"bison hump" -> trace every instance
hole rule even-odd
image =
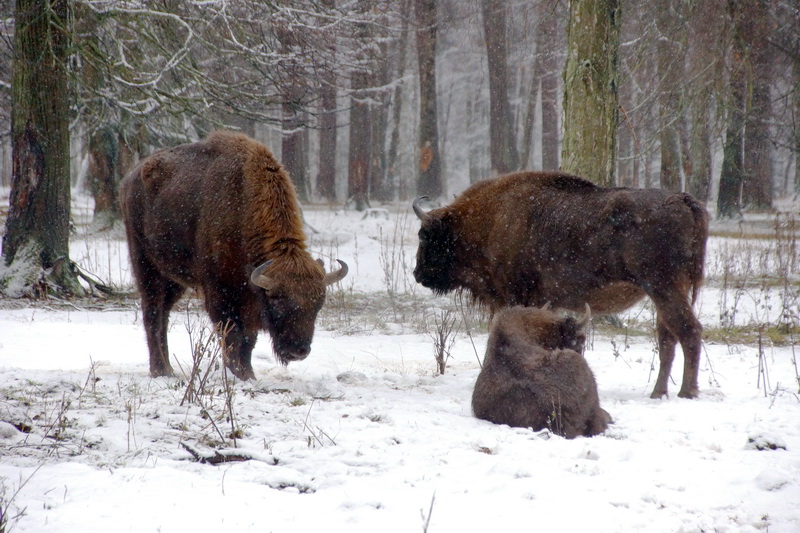
[[[552,176],[548,183],[549,186],[555,189],[571,192],[587,192],[599,188],[595,184],[583,178],[575,176],[563,174],[559,174]]]

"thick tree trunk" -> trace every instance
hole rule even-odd
[[[437,11],[436,0],[414,0],[417,29],[417,45],[420,92],[419,125],[419,149],[420,155],[417,193],[432,198],[438,198],[443,195],[444,191],[440,170],[441,166],[440,159],[436,86],[436,66],[435,57],[437,37]]]
[[[562,167],[565,171],[585,177],[601,185],[610,186],[615,184],[616,129],[618,122],[618,103],[617,70],[620,29],[620,13],[619,0],[571,0],[567,37],[567,57],[564,72],[564,85]]]
[[[9,209],[3,242],[3,258],[9,272],[20,275],[16,280],[0,280],[0,290],[12,296],[39,296],[51,292],[74,294],[83,292],[69,259],[70,184],[69,167],[68,91],[66,67],[68,40],[66,32],[69,2],[65,0],[17,0],[16,7],[12,91],[12,183]],[[48,277],[46,281],[42,274],[43,268]]]
[[[511,110],[508,95],[508,77],[506,35],[506,3],[502,0],[482,0],[483,24],[486,43],[489,77],[490,111],[490,156],[493,176],[519,170],[519,155],[516,144],[514,122],[511,116]]]

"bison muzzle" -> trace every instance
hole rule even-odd
[[[550,301],[554,307],[579,312],[588,303],[596,314],[613,314],[628,308],[647,295],[656,307],[660,369],[651,398],[665,397],[677,342],[681,344],[684,354],[683,380],[678,396],[691,399],[697,396],[702,327],[691,309],[702,281],[709,219],[705,208],[690,195],[655,189],[603,188],[581,178],[559,173],[520,172],[477,183],[465,191],[451,205],[424,212],[417,199],[412,206],[421,223],[414,279],[440,295],[455,290],[468,290],[477,302],[495,311],[506,306],[541,306]]]
[[[307,250],[300,209],[293,184],[281,166],[266,147],[246,136],[229,132],[215,132],[203,141],[160,150],[138,163],[122,182],[120,196],[133,272],[141,297],[144,324],[150,356],[151,376],[172,375],[167,340],[169,312],[188,287],[196,287],[203,292],[205,308],[222,336],[226,365],[241,379],[254,378],[251,356],[259,330],[269,331],[277,358],[282,364],[303,359],[309,354],[316,317],[324,302],[326,286],[342,279],[349,269],[341,260],[339,270],[328,274]]]

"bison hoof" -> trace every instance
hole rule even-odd
[[[668,394],[666,390],[662,391],[658,390],[654,390],[651,394],[650,397],[652,399],[660,399],[668,397]]]
[[[165,367],[151,368],[150,373],[151,377],[155,378],[160,377],[175,377],[176,375],[174,371],[170,365]]]
[[[698,389],[694,388],[689,389],[685,390],[683,388],[678,392],[678,397],[682,398],[691,399],[695,399],[698,397],[699,393]]]
[[[251,366],[246,368],[236,365],[228,365],[228,368],[233,375],[237,378],[243,381],[247,381],[255,378],[255,374]]]

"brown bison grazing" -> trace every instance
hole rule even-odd
[[[243,135],[227,132],[214,132],[204,141],[158,151],[139,163],[123,180],[120,195],[134,276],[141,296],[144,325],[150,354],[150,372],[152,376],[172,375],[167,342],[169,311],[189,286],[203,290],[206,311],[222,332],[227,366],[242,380],[254,377],[251,356],[259,329],[269,331],[276,355],[282,364],[306,358],[310,350],[316,316],[324,303],[326,286],[343,278],[348,271],[344,261],[337,272],[326,274],[319,262],[313,260],[306,248],[299,204],[290,178],[266,147]]]
[[[684,354],[683,382],[678,395],[689,399],[697,396],[702,327],[691,309],[702,281],[709,218],[704,207],[689,195],[654,189],[601,188],[581,178],[557,173],[521,172],[474,184],[449,205],[425,213],[416,200],[412,208],[421,220],[415,277],[418,282],[438,293],[467,288],[478,302],[494,310],[513,305],[540,306],[550,301],[554,307],[580,312],[587,302],[597,314],[617,313],[631,306],[647,294],[656,307],[660,370],[651,398],[666,396],[676,342],[680,341]]]
[[[562,317],[546,309],[517,307],[500,310],[493,318],[483,367],[477,379],[472,398],[472,408],[476,417],[496,423],[539,430],[546,428],[567,438],[596,435],[604,431],[612,419],[600,406],[595,378],[581,353],[585,337],[585,328],[589,320],[589,310],[581,322]]]

